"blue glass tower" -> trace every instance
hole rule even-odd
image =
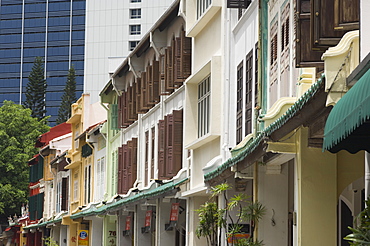
[[[77,98],[81,95],[83,88],[84,62],[85,32],[85,20],[86,0],[0,0],[0,102],[7,100],[11,100],[17,103],[22,103],[25,99],[24,92],[28,81],[28,77],[33,65],[34,58],[37,56],[43,57],[45,64],[45,75],[47,83],[46,104],[47,115],[51,116],[49,122],[54,126],[58,111],[59,106],[61,103],[61,99],[67,78],[69,68],[72,64],[76,70]]]

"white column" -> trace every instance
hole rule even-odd
[[[365,154],[365,198],[366,200],[369,196],[370,192],[370,153],[366,151]]]

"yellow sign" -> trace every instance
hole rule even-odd
[[[79,230],[78,239],[78,245],[80,246],[84,246],[89,245],[89,237],[88,230]]]

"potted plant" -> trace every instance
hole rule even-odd
[[[257,224],[262,218],[265,213],[265,208],[261,203],[249,201],[247,196],[243,193],[237,194],[230,198],[227,195],[227,191],[232,188],[228,183],[224,183],[211,188],[212,193],[210,199],[197,210],[199,217],[199,223],[196,229],[196,234],[198,238],[205,237],[207,241],[207,246],[219,246],[221,242],[222,231],[226,230],[227,245],[240,246],[259,246],[263,243],[254,238],[254,232]],[[250,228],[251,232],[248,238],[241,238],[242,222],[250,222]],[[225,206],[220,208],[215,200],[219,196],[223,196]],[[230,214],[231,211],[237,211],[237,216],[236,221]],[[230,223],[226,223],[228,219]]]

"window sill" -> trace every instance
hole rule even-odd
[[[199,138],[194,141],[190,143],[185,146],[185,149],[196,149],[220,137],[220,135],[219,135],[208,134],[204,136],[200,138]]]
[[[239,32],[239,31],[243,29],[244,25],[247,21],[252,15],[255,12],[253,11],[257,11],[257,0],[253,0],[241,17],[237,22],[232,31],[234,34],[234,35]]]
[[[72,163],[64,167],[66,169],[73,169],[79,166],[80,163],[81,165],[82,161],[73,161]]]

